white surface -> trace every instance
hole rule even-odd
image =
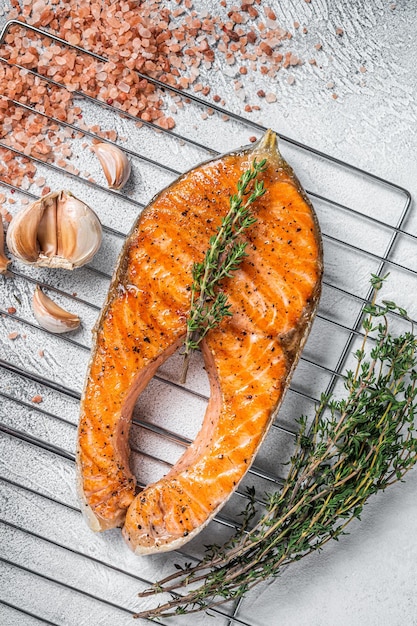
[[[261,101],[262,111],[249,115],[282,133],[403,186],[417,196],[416,126],[417,122],[417,51],[415,45],[416,3],[412,0],[395,3],[383,1],[304,0],[270,0],[269,4],[287,27],[295,19],[309,28],[306,37],[295,37],[294,47],[305,60],[314,55],[321,62],[317,68],[307,64],[294,70],[295,84],[287,85],[284,72],[272,83],[258,75],[244,86],[250,102],[257,103],[256,90],[275,91],[279,101],[269,105]],[[361,522],[352,524],[349,535],[286,570],[278,580],[254,590],[243,602],[237,616],[253,626],[394,626],[416,625],[417,529],[416,469],[400,484],[372,499],[364,511]],[[152,579],[167,572],[170,564],[158,557],[138,561],[125,549],[117,533],[92,538],[76,513],[71,514],[71,528],[59,507],[51,506],[5,487],[2,491],[3,502],[19,514],[16,518],[22,525],[30,517],[33,531],[44,535],[53,532],[47,518],[55,520],[54,539],[75,546],[85,553],[106,559],[116,565]],[[1,554],[17,562],[26,554],[26,566],[36,560],[37,570],[58,577],[71,572],[67,582],[126,606],[140,606],[134,596],[140,583],[121,579],[97,566],[77,580],[78,558],[22,536],[19,531],[6,531],[1,536]],[[9,571],[9,567],[0,568],[6,599],[39,615],[39,607],[45,606],[44,616],[60,624],[128,624],[131,618],[104,612],[92,602],[80,601],[73,613],[66,611],[65,602],[73,597],[51,590],[51,584],[29,585],[28,574]],[[51,456],[45,451],[20,471],[26,483],[76,507],[71,463],[60,461],[51,469]],[[247,140],[248,133],[213,119],[207,127],[195,117],[200,137],[206,134],[218,149],[230,149],[228,132],[239,142]],[[56,432],[45,416],[41,423],[31,421],[30,416],[17,416],[39,435],[70,450],[74,432],[68,426]],[[208,79],[213,85],[212,92],[225,97],[227,108],[241,114],[243,105],[233,88],[232,80],[213,70]],[[33,330],[30,350],[22,351],[22,343],[9,346],[6,358],[37,368],[36,352],[45,340]],[[301,162],[297,171],[308,188],[333,185],[333,199],[338,200],[339,175],[330,181],[308,168],[299,154],[293,157]],[[331,368],[334,364],[326,346],[340,339],[340,335],[324,339],[317,326],[306,351]],[[73,425],[77,419],[76,404],[45,391],[42,408],[64,415]],[[64,364],[69,354],[51,349],[50,360],[46,362],[44,375],[66,385],[68,377]],[[416,311],[416,296],[406,275],[389,285],[392,298]],[[328,227],[337,227],[338,236],[354,243],[365,233],[360,223],[353,225],[339,213],[335,225],[329,216]],[[345,267],[345,287],[364,296],[369,268]],[[7,441],[1,457],[4,471],[16,481],[13,459],[22,458],[26,444]],[[301,364],[294,381],[318,389],[323,376]],[[6,626],[37,623],[34,619],[0,607],[0,622]],[[68,379],[76,390],[81,388],[88,354],[85,350],[82,363]],[[80,273],[76,284],[63,285],[69,292],[91,290],[88,275]],[[120,229],[133,214],[126,209],[126,215],[108,211],[108,223]],[[407,263],[416,268],[417,247],[402,251]],[[355,318],[357,312],[344,309],[352,304],[336,303],[337,315]],[[204,393],[204,383],[191,372],[190,384]],[[413,208],[408,228],[417,233],[417,217]],[[218,2],[195,2],[194,7],[216,7]],[[379,231],[372,239],[375,245],[386,245]],[[329,252],[327,270],[331,277],[335,260]],[[338,99],[332,99],[330,89],[325,86],[332,79]],[[202,615],[195,623],[210,624],[214,621]],[[365,192],[364,212],[373,199]],[[97,299],[104,297],[105,287],[99,284]],[[344,28],[343,38],[335,36],[335,27]],[[0,289],[6,306],[9,297],[1,284]],[[318,40],[324,44],[319,54],[313,47]],[[3,324],[2,332],[5,337],[13,325]],[[331,293],[322,303],[331,310]],[[76,337],[88,345],[88,333]],[[32,594],[22,601],[21,588]],[[20,394],[14,380],[6,384]],[[344,202],[349,190],[339,191]],[[369,211],[378,218],[377,205]],[[187,616],[177,624],[190,624]],[[367,68],[366,74],[359,71],[360,65]],[[29,298],[22,286],[23,300]],[[29,395],[23,385],[22,397]]]

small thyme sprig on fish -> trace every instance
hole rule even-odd
[[[247,242],[238,241],[240,235],[257,221],[250,209],[252,204],[265,193],[264,182],[256,179],[266,168],[266,158],[257,163],[255,158],[250,168],[242,174],[237,184],[237,193],[232,195],[229,202],[229,211],[223,219],[215,234],[209,239],[209,246],[205,254],[203,261],[194,263],[192,270],[191,300],[189,316],[187,322],[187,331],[184,343],[184,362],[181,382],[185,382],[191,353],[198,348],[200,343],[209,330],[219,325],[223,318],[231,315],[230,307],[227,296],[224,292],[216,290],[220,282],[225,278],[230,277],[247,255],[246,250]]]
[[[256,511],[255,492],[251,488],[243,524],[224,546],[207,546],[205,558],[193,566],[188,562],[140,596],[145,596],[168,592],[172,598],[155,608],[144,611],[136,617],[156,618],[201,611],[242,596],[255,585],[268,578],[278,576],[284,567],[323,547],[330,539],[338,539],[352,520],[359,519],[364,506],[370,496],[401,480],[417,461],[416,411],[417,407],[417,337],[404,309],[389,301],[376,305],[375,294],[381,287],[383,279],[373,276],[374,298],[364,309],[363,340],[360,349],[354,353],[357,362],[354,371],[348,371],[345,378],[347,398],[339,400],[322,395],[309,430],[306,417],[301,418],[295,451],[291,459],[290,468],[282,490],[268,495],[263,513],[258,522],[254,522]],[[391,334],[388,319],[392,315],[411,326],[397,337]]]

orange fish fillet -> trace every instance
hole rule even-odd
[[[278,151],[275,135],[269,130],[257,144],[206,162],[185,174],[157,195],[141,215],[127,239],[111,284],[107,300],[94,332],[94,346],[82,400],[78,437],[77,466],[79,492],[85,514],[93,531],[122,526],[125,539],[136,553],[143,554],[178,548],[195,536],[221,508],[248,470],[276,414],[309,332],[319,300],[322,274],[322,246],[319,226],[313,209],[295,176]],[[247,256],[232,277],[223,281],[222,288],[227,294],[233,315],[207,334],[202,346],[211,392],[202,428],[195,440],[165,477],[135,494],[135,478],[129,467],[129,430],[134,403],[158,368],[183,343],[190,302],[191,269],[194,262],[202,260],[210,238],[229,209],[229,196],[236,192],[237,180],[255,159],[267,158],[267,169],[262,175],[267,192],[252,205],[257,222],[244,233]]]

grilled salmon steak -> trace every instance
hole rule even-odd
[[[179,548],[197,534],[219,510],[245,475],[275,416],[308,335],[320,297],[322,270],[322,242],[315,213],[293,172],[280,155],[275,134],[268,130],[257,144],[205,162],[179,178],[158,194],[141,214],[124,244],[105,304],[94,331],[94,345],[82,399],[77,452],[78,485],[82,507],[93,531],[122,526],[125,539],[137,555]],[[260,175],[267,191],[251,205],[257,222],[241,235],[247,242],[247,256],[232,276],[223,280],[220,288],[227,294],[232,314],[208,332],[201,346],[210,383],[210,397],[200,433],[167,475],[135,495],[135,479],[129,467],[129,430],[134,403],[161,364],[183,343],[189,310],[193,262],[202,261],[210,239],[229,210],[229,200],[242,173],[250,167],[254,159],[267,159],[266,170]]]

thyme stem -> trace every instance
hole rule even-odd
[[[387,313],[394,312],[408,322],[406,311],[391,302],[376,305],[376,295],[384,279],[374,276],[371,281],[375,289],[373,300],[365,309],[364,334],[361,348],[354,353],[357,363],[355,370],[346,372],[345,386],[348,393],[347,398],[340,400],[323,396],[318,406],[309,433],[307,429],[307,418],[301,417],[297,442],[286,481],[281,491],[269,494],[265,506],[265,511],[256,524],[249,525],[256,512],[254,489],[248,490],[249,502],[245,511],[243,524],[223,546],[207,546],[205,557],[194,566],[187,565],[155,584],[153,588],[139,595],[146,596],[166,592],[171,593],[172,599],[154,608],[141,612],[137,617],[157,618],[200,611],[242,596],[254,586],[267,578],[277,576],[285,565],[295,562],[321,548],[331,539],[338,539],[352,520],[359,517],[370,495],[401,480],[417,461],[416,413],[417,409],[417,338],[411,330],[394,337],[390,332]],[[188,588],[191,582],[194,588],[182,595],[178,591]]]
[[[266,158],[258,163],[255,158],[250,168],[242,174],[237,184],[237,192],[230,197],[229,204],[229,211],[223,219],[215,234],[210,238],[209,245],[202,263],[194,263],[192,270],[192,276],[190,312],[187,322],[187,329],[184,345],[184,358],[181,383],[185,382],[192,352],[197,349],[209,330],[219,325],[223,318],[231,314],[226,294],[216,289],[223,278],[230,277],[247,255],[245,251],[247,243],[239,241],[240,235],[257,221],[250,209],[251,205],[266,192],[263,181],[255,180],[266,168]]]

